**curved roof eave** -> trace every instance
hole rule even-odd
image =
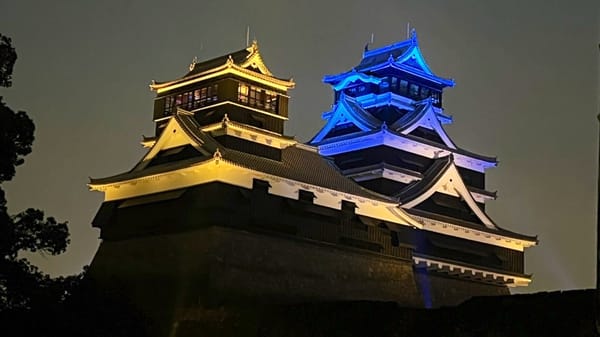
[[[388,62],[375,65],[367,67],[360,71],[369,71],[373,72],[378,71],[385,69],[390,68],[396,69],[433,82],[446,87],[454,87],[456,82],[452,79],[448,79],[437,76],[433,74],[429,74],[423,71],[413,67],[399,63],[394,60],[389,60]]]
[[[356,100],[342,93],[339,98],[337,103],[329,115],[329,119],[325,126],[308,142],[311,144],[316,144],[322,141],[329,132],[337,125],[348,122],[352,123],[363,131],[370,131],[375,129],[379,130],[381,123],[376,118],[371,115],[358,104]]]

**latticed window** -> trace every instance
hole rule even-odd
[[[171,115],[175,110],[178,107],[191,111],[205,106],[217,101],[218,99],[218,84],[213,84],[194,90],[166,97],[165,99],[164,114],[166,116]]]
[[[265,91],[265,109],[271,111],[276,112],[277,110],[278,101],[278,97],[277,93],[270,91]]]
[[[260,87],[255,86],[244,83],[239,83],[238,88],[238,102],[246,104],[250,106],[255,107],[266,110],[272,112],[277,113],[278,109],[278,102],[279,96],[276,92],[267,90]]]
[[[170,115],[173,108],[175,104],[175,100],[173,96],[169,96],[165,98],[164,114],[165,116]]]
[[[242,103],[248,103],[248,99],[249,87],[248,85],[243,83],[239,83],[238,90],[238,101]]]

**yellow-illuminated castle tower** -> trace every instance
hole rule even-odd
[[[283,134],[284,124],[288,119],[288,90],[294,87],[293,81],[274,77],[264,63],[255,41],[251,46],[224,56],[190,65],[188,74],[174,81],[152,83],[150,88],[157,93],[154,108],[155,136],[142,139],[148,151],[130,171],[106,178],[90,179],[90,189],[104,193],[105,199],[92,224],[101,230],[102,243],[90,269],[90,276],[104,287],[121,289],[144,313],[159,323],[161,333],[167,334],[191,312],[211,312],[215,307],[252,303],[285,303],[358,300],[393,301],[409,307],[425,307],[455,304],[474,295],[507,294],[507,286],[526,285],[530,278],[520,270],[511,270],[508,263],[496,268],[485,263],[508,257],[522,260],[523,248],[535,244],[535,239],[499,229],[440,220],[402,207],[402,200],[415,203],[421,192],[430,194],[442,184],[412,187],[398,196],[357,182],[343,174],[337,161],[322,156],[323,152],[349,148],[348,141],[328,146],[324,140],[335,134],[338,124],[332,123],[307,146]],[[370,114],[354,114],[360,106],[356,98],[343,92],[358,82],[380,87],[384,83],[373,74],[356,73],[331,81],[339,90],[337,111],[331,115],[362,126],[378,120]],[[451,155],[435,161],[422,176],[427,178],[430,171],[439,179],[449,179],[457,193],[466,193]],[[424,242],[433,243],[436,249],[430,256],[421,250]],[[434,103],[418,109],[436,112]],[[387,130],[386,123],[379,123],[377,131]]]

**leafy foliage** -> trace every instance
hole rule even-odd
[[[0,34],[0,86],[5,87],[10,87],[12,84],[12,77],[13,67],[17,57],[15,50],[11,44],[11,39],[7,37]]]
[[[125,336],[131,337],[147,335],[145,320],[130,303],[124,300],[122,294],[106,293],[89,280],[84,280],[85,271],[78,275],[53,278],[31,265],[27,259],[21,257],[21,252],[35,252],[52,255],[64,253],[69,243],[69,234],[66,222],[59,222],[52,217],[45,217],[43,211],[31,208],[12,216],[8,213],[6,196],[1,186],[4,181],[9,181],[14,177],[17,166],[23,164],[25,156],[31,152],[35,129],[33,121],[22,111],[15,112],[0,98],[0,335],[5,336]],[[0,34],[0,87],[9,87],[11,83],[13,66],[17,56],[10,39]]]
[[[24,163],[24,156],[30,153],[32,149],[32,144],[34,140],[34,132],[35,128],[33,122],[24,111],[15,112],[3,102],[0,96],[0,183],[6,181],[10,180],[15,176],[15,167]],[[0,78],[0,83],[3,81]]]
[[[64,252],[69,242],[69,235],[67,224],[58,222],[52,217],[45,218],[43,211],[31,208],[14,215],[8,214],[7,201],[4,192],[0,186],[0,311],[11,310],[28,310],[34,308],[45,308],[62,302],[81,276],[51,278],[19,255],[22,251],[39,252],[54,255]],[[16,171],[16,167],[24,162],[24,157],[31,152],[35,129],[33,121],[22,111],[15,112],[0,98],[0,184],[13,178]],[[13,66],[17,56],[9,38],[0,34],[0,86],[9,87],[11,83]]]

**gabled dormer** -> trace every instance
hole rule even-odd
[[[287,91],[295,86],[291,79],[284,79],[275,77],[265,64],[259,51],[258,43],[254,41],[249,47],[229,54],[201,62],[194,59],[189,67],[189,71],[181,78],[165,82],[159,82],[153,81],[150,88],[157,93],[154,108],[154,120],[156,124],[156,135],[160,133],[166,124],[170,116],[179,108],[194,113],[200,125],[207,125],[219,122],[227,115],[230,120],[280,134],[283,133],[284,122],[288,119],[288,98]]]

